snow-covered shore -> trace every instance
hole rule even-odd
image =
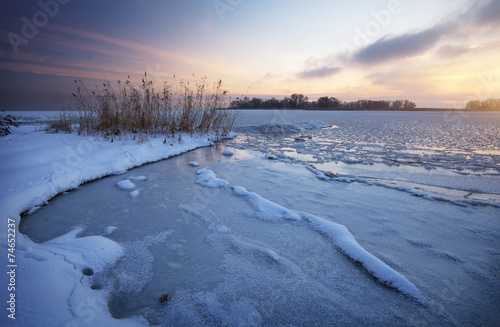
[[[11,135],[0,138],[0,175],[2,181],[0,187],[0,210],[4,223],[0,226],[1,259],[2,265],[11,275],[3,273],[0,281],[2,286],[1,299],[7,309],[0,317],[1,326],[32,326],[33,321],[39,326],[78,326],[95,325],[96,321],[103,326],[124,326],[147,325],[143,318],[124,320],[114,320],[107,309],[107,294],[103,291],[91,289],[83,270],[91,266],[94,273],[98,273],[121,257],[123,250],[118,244],[102,236],[76,238],[81,230],[77,229],[64,236],[43,244],[37,244],[19,232],[20,215],[27,211],[34,211],[56,195],[78,187],[84,183],[109,175],[119,174],[138,166],[184,153],[193,149],[211,145],[206,137],[192,137],[183,134],[181,139],[169,140],[165,144],[163,138],[150,138],[150,144],[137,145],[133,140],[112,142],[91,136],[79,136],[75,134],[48,134],[42,131],[36,131],[36,127],[25,125],[13,130]]]

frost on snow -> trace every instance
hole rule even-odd
[[[228,185],[230,184],[226,181],[218,178],[214,172],[207,168],[202,168],[197,171],[197,174],[196,183],[206,187],[215,188],[223,187]]]

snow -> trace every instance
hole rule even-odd
[[[133,184],[130,180],[126,179],[128,180],[124,180],[117,183],[117,186],[121,189],[126,190],[130,190],[135,188],[135,184]]]
[[[190,161],[188,164],[193,167],[198,167],[200,166],[198,162],[194,161]]]
[[[117,227],[113,226],[109,226],[105,228],[102,234],[103,236],[107,236],[110,235],[118,229]]]
[[[5,215],[15,217],[35,206],[43,205],[47,200],[62,192],[76,188],[83,183],[114,174],[122,173],[132,168],[149,162],[153,162],[180,154],[201,147],[209,146],[211,143],[205,139],[193,137],[183,135],[181,144],[177,143],[173,146],[163,144],[163,138],[150,138],[151,148],[136,144],[131,140],[123,144],[117,141],[112,143],[108,141],[91,136],[87,137],[74,134],[48,134],[44,132],[36,132],[34,126],[20,126],[13,134],[0,139],[0,150],[2,162],[0,169],[3,179],[0,191],[0,207]]]
[[[112,318],[107,308],[107,299],[108,295],[106,291],[93,289],[92,278],[83,274],[84,269],[91,268],[94,273],[100,273],[108,266],[113,265],[123,254],[123,248],[111,240],[98,236],[76,238],[82,229],[78,228],[65,235],[42,244],[33,243],[19,234],[17,240],[16,258],[18,263],[18,273],[16,283],[16,313],[16,323],[22,326],[52,326],[56,325],[65,326],[83,326],[99,324],[109,326],[147,326],[146,320],[137,317],[120,321]],[[2,326],[7,326],[12,322],[3,315],[0,319]]]
[[[216,174],[208,168],[205,167],[198,170],[197,173],[196,183],[207,187],[214,188],[224,187],[228,185],[229,184],[227,181],[217,178]]]
[[[259,212],[259,216],[262,220],[272,222],[277,222],[284,219],[292,220],[297,221],[301,220],[300,216],[284,207],[268,200],[255,193],[247,191],[244,187],[238,186],[234,186],[233,189],[236,195],[245,197]]]
[[[227,156],[233,156],[233,152],[230,150],[226,150],[222,152],[222,155]]]

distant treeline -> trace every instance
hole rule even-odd
[[[407,100],[396,100],[392,101],[380,100],[368,100],[346,101],[342,101],[336,98],[324,96],[315,101],[309,101],[308,97],[301,94],[293,94],[289,97],[284,97],[281,101],[275,98],[265,99],[255,97],[251,99],[247,97],[242,98],[238,98],[230,103],[230,108],[239,109],[278,109],[282,108],[293,109],[318,109],[341,110],[411,110],[417,106],[414,102]]]
[[[475,111],[499,111],[500,109],[500,99],[495,99],[491,98],[484,101],[482,101],[476,100],[468,102],[466,106],[466,110]]]

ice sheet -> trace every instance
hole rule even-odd
[[[105,279],[117,282],[102,285],[111,289],[110,307],[114,317],[127,318],[135,315],[144,316],[152,326],[170,322],[176,325],[204,326],[225,324],[235,326],[330,324],[334,322],[350,325],[465,325],[476,323],[489,325],[497,318],[499,288],[495,273],[497,263],[500,229],[497,219],[498,207],[460,207],[447,202],[428,200],[399,190],[362,183],[340,183],[318,179],[304,166],[268,159],[260,153],[234,149],[230,159],[222,155],[224,147],[194,151],[164,162],[138,168],[128,173],[94,182],[56,199],[26,219],[21,228],[34,238],[54,237],[36,228],[38,223],[47,226],[60,226],[64,211],[72,202],[91,203],[71,219],[87,226],[85,235],[96,235],[110,225],[117,228],[108,236],[122,246],[126,254]],[[226,181],[230,186],[211,188],[196,183],[198,169],[187,164],[194,160],[212,172],[211,178]],[[135,184],[143,192],[133,200],[115,186],[116,182],[138,175],[148,178]],[[138,270],[129,265],[144,261],[142,274],[134,287],[132,274]],[[154,244],[146,240],[162,231],[169,231],[168,236]],[[261,218],[267,209],[281,218],[272,221]],[[158,300],[162,293],[169,293],[168,304],[160,304]],[[304,219],[292,220],[282,217],[293,213]]]

